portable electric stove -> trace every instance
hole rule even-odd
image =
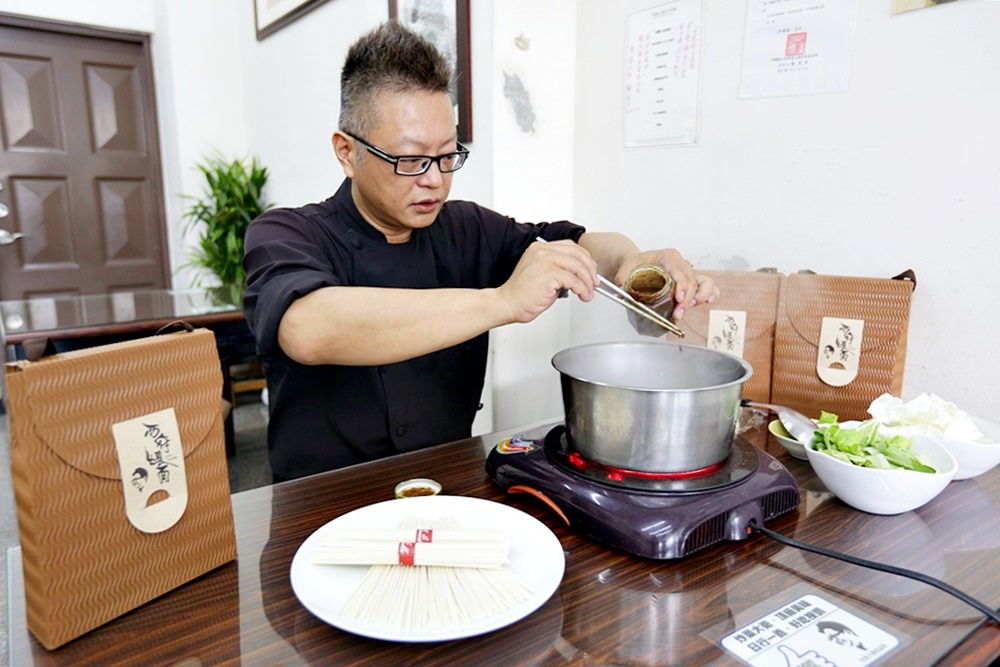
[[[524,492],[536,496],[554,510],[570,527],[598,541],[631,554],[653,559],[679,558],[722,541],[747,539],[749,522],[754,518],[761,524],[799,506],[799,490],[792,475],[776,459],[739,437],[734,438],[731,454],[725,461],[705,469],[682,473],[655,473],[617,469],[584,459],[568,445],[564,424],[548,425],[498,442],[487,458],[486,470],[495,483],[509,493]]]

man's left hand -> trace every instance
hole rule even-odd
[[[703,303],[715,302],[721,292],[710,277],[695,272],[691,264],[675,249],[662,249],[660,250],[644,251],[630,257],[621,263],[613,281],[620,286],[624,285],[633,269],[642,264],[655,264],[661,266],[675,280],[674,299],[675,306],[672,314],[673,321],[682,319],[687,309]]]

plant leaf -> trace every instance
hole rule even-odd
[[[251,222],[273,205],[264,200],[263,191],[268,179],[268,171],[256,158],[226,161],[219,155],[211,155],[194,166],[204,177],[205,187],[200,197],[184,196],[192,202],[183,215],[186,233],[197,232],[198,236],[185,265],[204,269],[215,275],[224,286],[233,286],[241,291],[245,286],[245,274],[242,264],[245,234]],[[202,284],[202,277],[197,277],[196,284]]]

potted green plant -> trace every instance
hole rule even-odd
[[[204,192],[201,198],[190,197],[194,202],[184,213],[188,231],[198,231],[197,244],[192,248],[188,266],[195,266],[216,277],[219,283],[213,290],[222,302],[239,305],[245,286],[246,278],[242,263],[246,230],[253,219],[273,205],[264,201],[263,190],[268,178],[268,170],[256,159],[227,161],[220,156],[212,156],[195,165],[207,180]],[[195,277],[194,285],[205,288],[207,275],[203,272]]]

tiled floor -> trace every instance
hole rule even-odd
[[[229,459],[229,471],[230,487],[233,493],[270,484],[271,474],[267,459],[266,441],[267,421],[267,408],[259,401],[259,394],[247,393],[241,395],[233,414],[236,454]],[[18,544],[17,526],[10,472],[10,460],[8,415],[4,411],[0,416],[0,548],[0,624],[0,665],[8,664],[9,649],[7,549]]]
[[[229,475],[231,492],[234,493],[271,484],[272,479],[267,457],[267,407],[260,402],[258,393],[241,394],[234,412],[235,455],[229,459]]]

